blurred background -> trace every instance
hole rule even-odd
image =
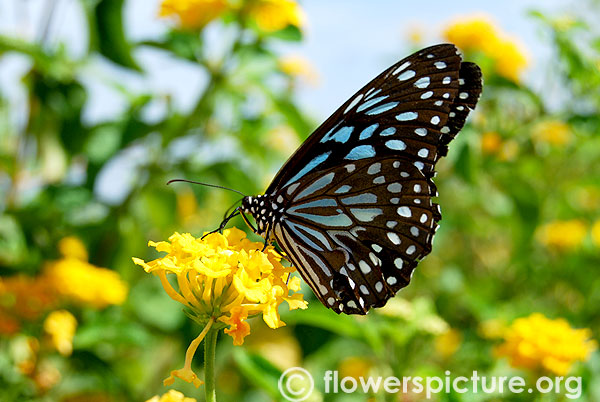
[[[277,379],[286,367],[301,366],[316,374],[338,369],[341,376],[395,375],[402,376],[458,374],[519,375],[533,379],[541,375],[574,375],[582,377],[581,401],[600,401],[600,357],[595,347],[600,327],[600,63],[599,0],[561,1],[448,2],[240,0],[2,0],[0,7],[0,401],[143,401],[166,392],[161,379],[182,364],[185,348],[200,330],[164,292],[158,280],[133,264],[130,257],[157,258],[146,242],[163,240],[176,231],[198,235],[217,227],[228,207],[240,198],[227,192],[184,184],[165,186],[168,179],[185,178],[227,186],[251,195],[261,193],[287,157],[332,112],[373,76],[416,49],[440,42],[453,42],[484,70],[484,95],[461,135],[452,143],[448,157],[439,162],[436,181],[443,217],[432,254],[419,265],[409,286],[383,307],[365,317],[339,316],[323,307],[305,286],[308,310],[280,313],[288,326],[272,331],[258,318],[251,320],[252,333],[242,346],[233,346],[230,337],[220,337],[217,352],[217,390],[220,401],[278,401]],[[564,392],[557,394],[440,394],[433,399],[443,401],[516,400],[569,400]],[[326,395],[319,377],[311,401],[417,401],[422,395]],[[172,387],[201,402],[203,393],[180,381]],[[201,351],[193,363],[202,371]],[[240,218],[231,224],[246,229]]]

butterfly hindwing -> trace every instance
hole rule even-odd
[[[401,288],[407,285],[417,261],[430,252],[432,239],[440,216],[437,207],[430,198],[436,194],[435,186],[411,162],[395,157],[356,160],[328,170],[307,175],[301,184],[285,195],[289,198],[281,206],[281,219],[275,224],[274,232],[279,244],[297,267],[310,266],[310,270],[299,270],[324,304],[338,312],[365,314],[370,306],[380,307]]]

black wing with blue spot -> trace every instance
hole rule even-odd
[[[372,307],[380,307],[401,288],[407,285],[417,262],[431,251],[432,239],[441,216],[437,205],[431,201],[438,194],[432,179],[436,161],[447,153],[447,145],[461,129],[470,110],[474,108],[481,92],[481,72],[475,64],[462,61],[454,45],[445,44],[426,48],[393,65],[356,93],[310,136],[281,169],[265,193],[273,202],[273,210],[266,204],[263,216],[274,216],[272,231],[275,238],[323,304],[339,313],[364,314]]]

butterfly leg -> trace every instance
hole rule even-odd
[[[239,210],[239,206],[228,216],[223,220],[218,228],[212,231],[207,233],[200,238],[203,239],[208,235],[211,234],[218,232],[222,232],[222,231],[231,219],[240,214]]]

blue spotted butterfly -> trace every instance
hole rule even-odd
[[[432,179],[436,162],[447,153],[447,146],[462,128],[469,113],[476,105],[482,89],[481,71],[475,63],[463,62],[454,45],[442,44],[420,50],[390,67],[356,93],[314,132],[283,166],[263,195],[243,197],[242,203],[226,221],[241,212],[250,227],[269,242],[276,241],[323,304],[338,313],[365,314],[370,308],[383,306],[398,290],[408,285],[413,271],[419,260],[431,252],[433,235],[441,218],[439,206],[431,201],[437,191]],[[256,220],[256,229],[243,214],[249,214]]]

